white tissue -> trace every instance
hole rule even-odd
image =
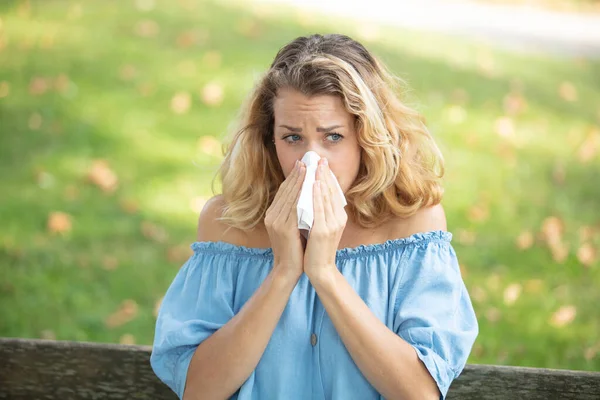
[[[321,158],[315,151],[309,151],[303,156],[302,161],[306,166],[306,173],[297,207],[298,223],[298,227],[302,235],[308,239],[314,220],[313,197],[313,190],[318,163]],[[337,187],[344,206],[347,204],[344,194],[334,174],[330,170],[330,173]]]

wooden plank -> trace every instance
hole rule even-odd
[[[173,392],[157,379],[149,365],[150,347],[95,343],[0,338],[0,399],[20,400],[41,399],[149,399],[177,399]],[[600,373],[577,371],[483,365],[467,365],[460,377],[453,383],[447,399],[476,400],[484,399],[497,400],[517,399],[522,400],[571,399],[600,400]]]
[[[485,365],[470,365],[466,366],[459,378],[455,380],[449,392],[448,400],[460,399],[465,400],[506,400],[510,399],[525,400],[569,399],[588,400],[600,400],[600,373],[594,372],[519,367]]]
[[[150,366],[150,347],[95,343],[0,338],[0,399],[21,400],[44,399],[163,399],[177,399],[176,395],[155,376]]]

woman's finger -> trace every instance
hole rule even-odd
[[[272,211],[277,218],[279,216],[283,208],[286,199],[289,195],[289,186],[295,184],[298,176],[298,166],[297,163],[292,171],[280,186],[278,190],[272,203]]]
[[[301,192],[302,187],[304,180],[306,169],[302,163],[300,163],[299,171],[298,172],[296,181],[294,185],[290,190],[290,196],[288,200],[289,204],[287,207],[289,207],[286,223],[292,220],[297,224],[297,206]]]

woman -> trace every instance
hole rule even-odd
[[[224,194],[209,200],[200,216],[197,242],[192,245],[194,252],[168,289],[159,312],[151,362],[156,375],[184,399],[393,399],[444,399],[452,381],[462,371],[479,329],[461,274],[441,205],[442,158],[420,115],[402,103],[395,94],[393,78],[362,45],[343,35],[299,37],[281,49],[251,97],[241,129],[233,137],[220,171]],[[299,161],[308,150],[321,156],[313,190],[314,222],[307,242],[299,232],[296,206],[307,168]],[[349,204],[344,208],[339,191],[334,190],[336,177]]]

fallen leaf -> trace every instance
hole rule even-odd
[[[153,312],[154,317],[158,317],[158,316],[163,299],[163,297],[160,297],[155,303],[154,309]]]
[[[144,237],[158,243],[164,243],[169,238],[165,229],[151,222],[147,221],[143,221],[141,224],[141,231]]]
[[[512,92],[505,95],[503,103],[504,103],[504,110],[507,115],[516,115],[520,114],[526,110],[527,105],[526,101],[523,96],[519,93]]]
[[[56,335],[53,331],[49,329],[45,329],[40,332],[40,335],[41,339],[48,340],[56,340]]]
[[[549,322],[553,326],[558,328],[570,324],[575,319],[576,315],[576,307],[571,305],[567,306],[563,306],[558,309],[552,316]]]
[[[114,328],[122,325],[134,319],[137,315],[138,311],[138,305],[134,300],[128,299],[121,303],[118,310],[106,318],[105,322],[106,326],[110,328]]]
[[[202,100],[206,105],[211,106],[217,106],[221,104],[223,100],[224,96],[223,89],[221,85],[215,82],[211,82],[204,86],[201,92],[201,96]]]
[[[476,204],[469,209],[468,216],[469,220],[473,222],[483,222],[487,220],[489,216],[489,207],[485,204]]]
[[[495,122],[494,128],[496,133],[500,136],[506,138],[513,138],[515,135],[515,129],[513,121],[510,117],[499,117]]]
[[[582,163],[586,163],[596,158],[600,150],[600,129],[593,128],[588,134],[580,146],[578,150],[578,158]]]
[[[544,282],[540,279],[530,279],[525,282],[524,290],[528,293],[535,294],[537,294],[541,292],[543,288],[544,284]]]
[[[191,95],[187,92],[177,92],[173,97],[171,101],[171,109],[177,114],[182,114],[186,113],[189,109],[191,105]]]
[[[139,21],[136,25],[134,30],[137,35],[141,37],[148,38],[152,38],[158,35],[160,29],[158,24],[154,21],[149,19],[145,20]]]
[[[483,288],[479,286],[474,286],[470,291],[470,293],[473,299],[479,303],[484,303],[487,299],[487,292]]]
[[[467,112],[464,108],[459,105],[451,105],[446,111],[446,117],[448,121],[452,124],[458,124],[462,123],[466,120],[467,116]]]
[[[578,97],[577,90],[574,85],[570,82],[569,81],[565,81],[560,84],[559,89],[559,94],[562,99],[568,102],[573,102],[577,101]]]
[[[119,342],[120,344],[129,345],[135,345],[136,341],[135,342],[135,337],[131,334],[125,334],[120,337]]]
[[[34,77],[30,82],[29,89],[29,93],[33,95],[41,95],[45,93],[49,88],[49,84],[46,78],[40,77]]]
[[[566,172],[564,164],[562,162],[558,162],[554,165],[553,174],[553,181],[558,185],[562,185],[565,183],[566,177]]]
[[[577,253],[577,257],[580,263],[589,268],[594,264],[597,259],[597,253],[595,248],[589,243],[585,243],[578,249]]]
[[[120,79],[124,80],[125,81],[129,81],[133,79],[137,76],[137,70],[134,65],[129,64],[125,64],[120,68],[119,75]]]
[[[562,236],[564,228],[564,224],[562,220],[555,216],[550,216],[545,219],[542,224],[541,232],[545,241],[548,243],[557,243],[562,241]]]
[[[107,193],[112,193],[117,189],[118,185],[118,180],[117,176],[105,160],[94,160],[90,169],[87,176],[88,180],[89,181],[100,188],[103,191]]]
[[[155,0],[136,0],[135,2],[137,10],[144,12],[148,12],[153,10],[155,6]]]
[[[485,315],[486,319],[492,323],[498,322],[501,316],[501,315],[500,311],[496,308],[495,307],[491,307],[486,310]]]
[[[203,209],[208,199],[207,197],[199,196],[191,199],[190,203],[190,207],[194,213],[198,215]]]
[[[212,50],[213,51],[209,51],[203,56],[202,61],[202,63],[207,67],[214,69],[216,69],[220,67],[222,62],[222,57],[220,53],[216,51]]]
[[[48,231],[52,234],[66,234],[72,230],[72,219],[70,215],[66,213],[56,211],[58,212],[51,212],[48,217],[47,226]]]
[[[0,98],[2,98],[7,97],[10,93],[10,83],[6,81],[2,81],[1,83],[0,81]]]
[[[28,125],[30,130],[38,130],[41,126],[43,121],[42,116],[38,113],[37,112],[32,114],[29,118]]]
[[[463,245],[473,245],[476,241],[476,233],[472,231],[470,231],[463,229],[459,229],[457,232],[457,241]]]
[[[119,203],[121,209],[124,211],[129,214],[134,214],[138,212],[139,206],[137,202],[135,200],[131,199],[122,199]]]
[[[109,271],[113,271],[117,268],[119,263],[117,257],[110,255],[106,255],[103,257],[102,264],[104,269]]]
[[[517,283],[512,283],[514,284],[511,284],[505,289],[504,294],[504,302],[506,305],[510,305],[514,304],[519,297],[521,293],[522,289],[521,285]]]
[[[534,237],[531,231],[523,231],[517,238],[517,247],[522,250],[528,249],[531,248],[534,242]]]
[[[212,136],[207,135],[201,137],[198,141],[198,149],[204,153],[204,154],[211,155],[219,158],[222,154],[222,144],[219,140]]]
[[[188,259],[193,253],[190,247],[186,245],[179,245],[171,247],[167,250],[167,258],[170,263],[182,263]]]

